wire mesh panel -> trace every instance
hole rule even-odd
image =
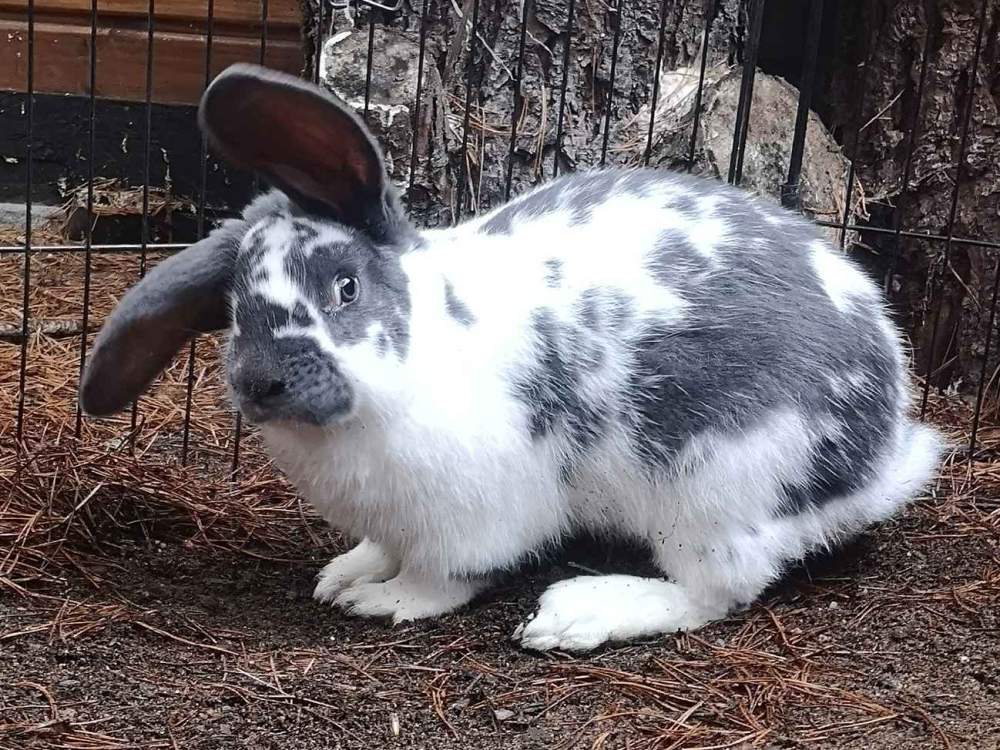
[[[302,73],[332,89],[354,106],[386,148],[392,177],[418,223],[450,225],[498,205],[524,189],[568,171],[616,165],[670,168],[703,173],[759,191],[764,151],[752,137],[772,106],[766,98],[782,92],[795,115],[785,121],[774,199],[791,208],[808,209],[809,170],[823,124],[812,112],[820,92],[829,3],[809,0],[800,18],[794,90],[765,74],[765,104],[759,102],[762,66],[769,59],[765,33],[778,12],[764,0],[734,3],[736,18],[718,4],[687,15],[669,0],[619,0],[598,11],[569,0],[553,11],[527,0],[508,7],[479,0],[388,5],[367,0],[349,3],[320,1],[302,18],[303,38],[315,48]],[[122,139],[122,157],[138,153],[141,166],[132,188],[139,228],[126,240],[101,241],[96,233],[110,211],[100,172],[102,66],[100,32],[119,22],[92,0],[86,6],[85,113],[72,136],[84,158],[78,225],[71,241],[40,234],[33,210],[36,196],[36,72],[39,61],[37,3],[25,0],[19,127],[23,127],[23,222],[16,240],[0,246],[0,261],[18,264],[18,308],[7,305],[8,346],[17,350],[2,361],[13,372],[3,380],[14,413],[4,435],[22,450],[55,428],[51,412],[58,400],[72,415],[69,428],[78,438],[105,439],[116,433],[123,450],[172,450],[183,464],[194,458],[237,470],[245,437],[239,415],[229,414],[218,370],[220,338],[193,340],[158,391],[135,403],[126,418],[98,428],[82,417],[74,393],[96,326],[125,288],[147,272],[149,264],[207,235],[216,219],[237,212],[246,198],[265,187],[254,177],[244,193],[229,191],[203,135],[198,135],[194,173],[188,195],[163,197],[173,186],[170,156],[161,143],[172,125],[161,118],[158,55],[172,56],[157,28],[170,11],[168,0],[148,0],[141,29],[144,51],[131,63],[143,69],[143,97],[128,106],[134,130]],[[835,211],[812,215],[848,252],[864,254],[876,247],[888,257],[875,263],[892,298],[906,248],[921,247],[934,262],[928,276],[927,335],[922,360],[921,412],[925,414],[941,363],[936,350],[946,305],[937,303],[957,247],[981,257],[987,283],[982,308],[981,364],[970,392],[969,455],[974,456],[985,413],[996,413],[995,340],[997,284],[995,236],[958,236],[956,219],[967,176],[973,117],[989,17],[989,3],[981,1],[967,65],[969,94],[962,103],[951,169],[950,215],[936,231],[909,228],[899,207],[890,206],[883,220],[868,220],[859,209],[859,158],[871,128],[896,102],[879,100],[868,80],[880,39],[872,33],[859,63],[852,119],[838,130],[846,167]],[[247,36],[218,46],[217,0],[207,0],[195,27],[201,90],[239,49],[243,59],[270,65],[286,52],[287,38],[271,36],[285,18],[285,6],[259,1]],[[899,144],[901,167],[894,192],[902,202],[913,184],[932,40],[929,25]],[[54,268],[73,268],[73,288],[61,313],[47,287]],[[162,213],[192,217],[189,229],[159,227]],[[73,375],[55,374],[53,363],[73,346]],[[177,106],[194,127],[194,102]],[[738,32],[742,43],[726,50],[724,41]],[[690,29],[687,45],[678,42],[680,29]]]

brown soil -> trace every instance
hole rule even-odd
[[[0,343],[0,748],[430,748],[703,748],[1000,748],[1000,430],[987,421],[976,462],[957,459],[946,467],[936,492],[847,551],[802,568],[750,610],[694,634],[608,648],[584,658],[524,653],[508,637],[549,581],[588,569],[640,571],[643,563],[626,550],[605,551],[582,541],[545,563],[517,573],[472,607],[436,621],[398,627],[345,617],[310,598],[314,574],[328,557],[344,548],[274,475],[251,437],[243,442],[241,472],[227,476],[233,439],[217,378],[213,342],[199,343],[190,466],[178,465],[187,365],[184,355],[142,403],[131,455],[127,418],[84,424],[80,439],[74,438],[74,393],[80,341],[36,335],[29,341],[26,418],[21,451],[13,451],[20,348]],[[35,319],[77,316],[80,259],[36,256],[32,304]],[[968,418],[967,405],[935,398],[933,418],[960,437]],[[110,275],[93,300],[98,313],[107,308],[122,265],[102,258],[97,273]],[[0,258],[0,286],[17,289],[17,267]],[[16,322],[8,299],[0,323]]]

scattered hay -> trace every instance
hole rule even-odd
[[[58,215],[49,218],[32,228],[31,238],[33,246],[54,245],[67,243],[67,239],[64,232],[64,218]],[[0,225],[0,248],[9,247],[24,247],[26,236],[24,226]]]
[[[73,572],[99,585],[102,573],[88,568],[92,560],[113,554],[118,540],[151,539],[151,529],[168,526],[172,536],[190,544],[219,545],[230,549],[252,547],[260,554],[283,555],[290,549],[289,534],[301,534],[307,512],[290,488],[279,479],[253,436],[240,436],[241,467],[237,479],[230,474],[236,444],[233,415],[227,404],[219,373],[218,340],[209,336],[198,341],[192,373],[194,386],[189,423],[187,466],[181,465],[189,358],[183,353],[138,405],[134,430],[130,413],[102,421],[78,420],[76,398],[83,332],[81,328],[83,259],[79,254],[41,254],[34,259],[30,296],[32,331],[26,347],[26,381],[23,440],[18,451],[15,446],[21,346],[0,340],[0,517],[0,585],[24,593]],[[125,289],[137,279],[137,257],[98,254],[93,258],[89,332],[97,328]],[[0,330],[20,327],[20,300],[0,300]],[[17,288],[20,262],[8,255],[0,258],[0,286]],[[75,324],[77,335],[45,335],[53,320]]]
[[[143,186],[127,186],[116,178],[96,178],[93,182],[93,198],[92,215],[95,219],[110,216],[143,216],[144,204],[148,204],[147,214],[152,218],[180,209],[196,210],[192,203],[174,197],[168,184],[166,187],[150,186],[147,192]],[[65,216],[69,216],[76,210],[88,210],[89,186],[85,183],[68,191],[62,209]]]

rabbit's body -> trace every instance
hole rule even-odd
[[[478,220],[413,237],[399,259],[409,307],[405,353],[385,347],[383,326],[374,321],[363,339],[335,347],[334,356],[360,393],[354,418],[331,430],[262,425],[267,444],[285,471],[332,525],[374,542],[412,574],[438,579],[483,577],[511,566],[572,532],[583,530],[646,542],[664,572],[680,581],[712,618],[751,600],[791,561],[889,516],[926,483],[934,469],[937,447],[933,432],[909,424],[903,354],[872,283],[801,218],[705,180],[648,171],[606,171],[561,178]],[[304,252],[279,220],[274,231],[290,239],[286,252]],[[346,581],[321,586],[320,596],[331,597]],[[295,282],[284,276],[268,282],[283,290]],[[355,608],[380,607],[358,596]],[[408,606],[393,604],[393,614],[409,615]]]
[[[214,138],[287,189],[261,199],[214,241],[224,261],[197,245],[149,274],[145,304],[139,291],[123,303],[89,361],[91,369],[112,371],[113,351],[138,338],[142,309],[159,305],[170,282],[207,309],[170,311],[171,332],[231,325],[227,371],[235,402],[260,429],[279,466],[329,522],[361,542],[323,569],[315,596],[360,614],[406,619],[439,615],[468,602],[496,574],[580,530],[645,543],[669,581],[625,576],[587,576],[556,584],[543,595],[540,613],[516,633],[526,647],[588,649],[608,640],[698,627],[754,600],[786,565],[891,516],[934,476],[941,448],[936,432],[910,422],[905,355],[873,282],[799,217],[719,183],[651,170],[602,170],[555,180],[484,216],[449,229],[418,232],[408,226],[384,181],[384,168],[361,126],[332,100],[280,76],[236,73],[215,98],[236,107],[284,97]],[[332,130],[325,148],[314,123],[302,147],[270,140],[269,113],[290,108]],[[160,362],[159,358],[109,396],[96,376],[86,398],[108,411]],[[227,290],[216,304],[206,291]]]

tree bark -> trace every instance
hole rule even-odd
[[[999,0],[872,0],[845,5],[839,27],[859,31],[844,37],[828,95],[831,125],[843,132],[848,152],[856,149],[855,166],[868,192],[873,226],[980,240],[1000,241],[1000,149],[998,145],[1000,94],[1000,8]],[[889,273],[889,290],[911,334],[921,370],[930,369],[935,383],[974,389],[985,366],[991,376],[998,363],[995,335],[988,363],[984,357],[996,271],[996,252],[958,242],[948,243],[904,238],[897,244],[892,235],[868,233],[864,239]],[[866,126],[859,139],[845,116],[861,97]],[[972,68],[982,7],[987,10],[978,65]],[[903,184],[912,131],[916,141],[907,181]],[[917,104],[922,62],[926,56],[926,74],[921,102]],[[969,123],[964,154],[960,153],[967,114]]]
[[[596,0],[525,0],[526,32],[521,56],[521,5],[505,0],[468,0],[427,0],[424,59],[420,67],[420,0],[409,0],[414,6],[397,13],[362,12],[351,26],[343,11],[323,25],[327,46],[323,82],[362,111],[368,90],[368,121],[386,150],[390,171],[418,223],[445,226],[474,211],[487,209],[557,173],[606,164],[634,164],[643,158],[658,57],[662,71],[697,70],[706,21],[711,21],[706,60],[719,81],[738,74],[750,0],[622,0],[620,9]],[[1000,151],[997,147],[1000,82],[1000,0],[988,0],[979,64],[971,69],[982,0],[855,0],[834,4],[827,0],[819,80],[813,101],[802,177],[812,179],[820,219],[843,211],[847,172],[855,164],[850,214],[867,226],[890,231],[848,235],[849,249],[883,279],[914,345],[917,369],[931,371],[935,383],[975,385],[984,366],[991,374],[1000,360],[994,340],[988,363],[984,357],[996,269],[996,254],[962,242],[945,243],[893,236],[891,229],[985,240],[1000,240]],[[779,98],[752,108],[747,185],[776,199],[789,145],[776,138],[787,118],[787,142],[791,138],[796,90],[765,75],[756,93]],[[804,35],[789,31],[804,10],[783,0],[768,1],[761,74],[772,72],[796,82]],[[686,167],[686,138],[678,132],[657,134],[650,155],[652,164]],[[694,171],[719,174],[719,155],[702,147],[711,140],[702,132]],[[721,106],[735,107],[736,95],[714,95],[703,102],[703,118]],[[957,173],[965,111],[972,107],[962,171]],[[305,0],[308,29],[315,23],[315,0]],[[925,52],[927,71],[919,110],[917,93]],[[621,30],[613,85],[611,75],[615,32]],[[914,152],[907,168],[911,130],[916,136]],[[369,45],[375,52],[367,86]],[[956,178],[959,182],[953,222],[951,218]],[[420,70],[420,108],[414,111]],[[475,38],[470,20],[478,11]],[[517,128],[511,151],[511,123]]]
[[[526,31],[521,55],[521,5],[509,0],[479,0],[477,35],[470,35],[476,0],[429,0],[420,111],[415,117],[410,105],[415,95],[419,44],[419,0],[408,14],[359,16],[357,28],[351,29],[341,14],[327,33],[352,32],[332,48],[323,81],[349,101],[363,100],[368,44],[368,22],[374,19],[376,60],[371,75],[369,121],[389,153],[392,172],[417,220],[429,225],[445,225],[472,211],[484,210],[555,174],[600,164],[606,117],[611,123],[607,164],[628,163],[635,153],[634,144],[620,142],[618,134],[651,99],[655,67],[660,48],[661,8],[664,13],[661,64],[665,70],[692,63],[699,55],[707,16],[714,17],[708,47],[710,60],[737,62],[744,23],[743,0],[700,1],[662,0],[625,0],[613,89],[611,71],[615,32],[621,19],[614,7],[591,0],[525,0]],[[412,187],[409,174],[412,134],[416,134],[417,156]],[[398,108],[392,124],[373,110],[393,105]],[[512,122],[517,125],[507,185]],[[409,123],[394,134],[386,133],[399,123]],[[573,24],[567,24],[571,1],[574,7]]]

